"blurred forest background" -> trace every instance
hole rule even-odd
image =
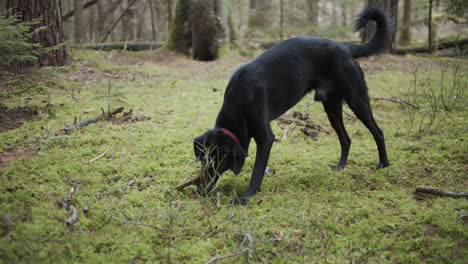
[[[463,0],[335,0],[328,1],[314,0],[205,0],[201,1],[175,0],[46,0],[39,1],[0,0],[2,11],[0,28],[3,33],[3,38],[10,41],[3,44],[0,50],[9,56],[17,53],[18,57],[5,60],[12,64],[30,60],[40,52],[36,47],[24,47],[23,53],[10,45],[20,38],[30,38],[49,49],[63,42],[79,44],[89,48],[106,49],[122,49],[137,50],[158,48],[164,45],[168,48],[186,53],[197,59],[206,60],[216,59],[220,52],[227,49],[222,45],[228,43],[237,47],[243,52],[258,48],[268,48],[283,39],[304,35],[317,35],[343,42],[357,42],[366,40],[372,33],[367,29],[359,34],[353,32],[354,17],[367,5],[380,6],[386,8],[395,21],[394,43],[395,53],[419,52],[430,52],[439,48],[453,47],[466,44],[468,9],[468,2]],[[45,64],[59,65],[65,63],[67,54],[56,52],[56,57],[63,57],[56,62],[56,58],[46,60]],[[44,60],[39,59],[39,63],[44,64]],[[46,37],[53,34],[58,37]],[[26,24],[18,24],[21,20]]]

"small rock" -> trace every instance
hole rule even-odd
[[[273,170],[269,167],[266,167],[265,169],[265,173],[267,176],[271,176],[273,174]]]

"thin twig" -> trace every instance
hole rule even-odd
[[[385,97],[370,97],[370,99],[379,100],[383,100],[392,102],[397,103],[405,104],[417,109],[421,108],[419,106],[409,102],[403,99],[397,99]]]
[[[2,251],[6,258],[10,263],[12,263],[16,264],[17,262],[11,257],[6,249],[2,247],[0,247],[0,251]]]
[[[103,113],[100,115],[96,117],[84,120],[76,124],[65,127],[62,131],[66,132],[64,133],[69,133],[74,130],[83,128],[91,124],[96,123],[99,121],[108,119],[114,115],[119,113],[123,111],[124,109],[124,107],[120,107],[109,113]]]
[[[237,252],[222,256],[215,256],[205,263],[206,264],[214,263],[214,262],[228,258],[233,257],[247,253],[247,263],[251,260],[253,253],[252,247],[253,243],[252,236],[248,233],[243,233],[244,237],[242,242],[241,243],[241,248],[243,249],[239,249]],[[247,248],[243,248],[245,243],[246,242],[247,242],[249,247]]]
[[[109,214],[110,213],[101,213],[104,215],[108,217],[113,220],[127,224],[139,225],[144,226],[153,227],[152,225],[140,222],[132,221],[130,221],[118,218]]]
[[[109,148],[99,155],[95,157],[88,161],[88,164],[90,164],[97,160],[98,160],[104,157],[109,151],[113,149],[113,146]]]
[[[348,116],[354,119],[358,119],[356,116],[350,113],[348,113],[348,112],[343,110],[344,113]]]
[[[430,194],[442,197],[461,198],[468,198],[468,192],[455,192],[447,191],[431,187],[421,186],[417,186],[415,192],[418,193],[423,193]]]
[[[408,150],[413,148],[414,147],[422,145],[429,145],[440,142],[443,142],[439,140],[437,141],[426,141],[419,143],[411,145],[407,147],[401,148],[396,148],[394,149],[404,150]]]
[[[72,211],[72,213],[71,217],[66,220],[66,222],[68,225],[72,225],[77,222],[78,216],[78,212],[75,206],[71,205],[68,205],[68,210]]]

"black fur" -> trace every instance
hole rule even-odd
[[[244,162],[250,141],[254,139],[257,145],[257,150],[254,168],[247,192],[232,202],[236,204],[245,204],[252,195],[259,191],[267,164],[274,137],[269,123],[299,102],[304,95],[313,90],[316,92],[315,99],[322,102],[331,124],[338,136],[341,147],[341,158],[333,170],[342,170],[345,166],[351,142],[343,124],[342,115],[342,104],[344,100],[358,117],[370,131],[378,147],[379,157],[378,169],[389,166],[383,134],[375,122],[372,113],[363,72],[354,58],[368,56],[382,50],[387,43],[390,35],[390,21],[386,13],[376,8],[369,8],[361,11],[356,23],[356,29],[360,29],[371,20],[377,22],[377,31],[370,41],[361,45],[351,45],[339,43],[319,37],[300,37],[287,40],[276,45],[248,63],[240,67],[233,75],[226,89],[223,104],[216,120],[215,128],[196,138],[194,142],[195,154],[202,163],[207,161],[200,154],[199,148],[212,147],[217,148],[212,157],[217,160],[216,171],[206,172],[216,179],[207,189],[212,188],[221,174],[230,169],[238,174]],[[216,128],[226,128],[238,137],[240,145],[235,139]]]

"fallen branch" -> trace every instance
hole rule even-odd
[[[89,164],[93,163],[93,162],[98,160],[104,157],[109,151],[113,149],[113,146],[109,148],[99,155],[89,160],[88,163]]]
[[[421,108],[420,107],[414,104],[402,99],[398,99],[383,97],[370,97],[370,99],[379,100],[383,100],[392,102],[397,103],[405,104],[417,109]]]
[[[465,39],[449,40],[448,41],[442,40],[440,41],[437,47],[433,47],[434,50],[438,50],[451,48],[458,47],[463,47],[464,45],[468,45],[468,38],[463,38]],[[425,46],[421,47],[405,48],[400,48],[394,49],[393,53],[399,55],[401,55],[409,53],[425,53],[429,52],[429,48]]]
[[[201,173],[199,173],[196,177],[189,180],[176,186],[175,188],[178,192],[179,191],[189,186],[198,184],[201,181],[202,177]]]
[[[214,262],[228,258],[233,257],[244,254],[245,253],[251,254],[251,250],[252,251],[250,248],[246,248],[238,251],[237,252],[222,256],[216,256],[211,259],[204,264],[207,264],[214,263]]]
[[[93,118],[87,119],[76,124],[65,127],[62,131],[66,132],[64,133],[69,133],[74,130],[83,128],[91,124],[96,123],[99,121],[108,119],[113,116],[117,114],[122,112],[124,109],[124,107],[120,107],[109,113],[102,113],[102,114],[98,116]]]
[[[208,264],[216,262],[216,261],[228,258],[233,257],[247,253],[247,262],[249,263],[252,258],[253,253],[252,246],[252,238],[250,234],[248,233],[244,233],[244,238],[241,244],[241,248],[243,248],[239,250],[237,252],[222,256],[216,256],[211,259],[204,264]],[[245,243],[246,242],[248,242],[248,248],[244,248],[243,249]]]
[[[431,187],[421,186],[417,186],[415,192],[418,193],[424,193],[438,196],[442,197],[461,198],[468,198],[468,192],[456,192],[446,191],[439,189]]]

